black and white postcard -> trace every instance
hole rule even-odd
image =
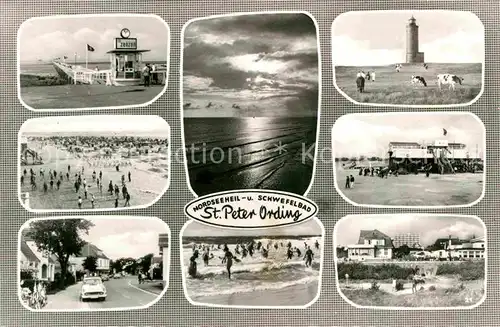
[[[192,191],[199,196],[217,192],[241,189],[262,189],[284,191],[301,195],[307,192],[313,177],[319,106],[319,49],[316,22],[306,13],[267,13],[218,16],[194,20],[185,25],[183,34],[182,85],[184,142],[186,147],[187,171]]]
[[[195,221],[188,222],[181,231],[181,261],[185,292],[188,299],[192,304],[213,306],[248,307],[262,307],[293,308],[310,306],[319,296],[324,240],[324,231],[322,225],[316,217],[305,222],[288,226],[259,229],[230,229],[211,226]]]
[[[420,207],[435,207],[464,206],[476,203],[484,196],[485,184],[486,132],[483,124],[478,117],[470,113],[426,112],[428,113],[391,113],[369,114],[351,114],[343,116],[337,120],[332,130],[333,150],[335,159],[334,170],[337,191],[351,204],[367,206]]]
[[[120,108],[142,106],[152,103],[165,91],[168,78],[169,36],[169,26],[157,15],[139,15],[111,14],[109,15],[79,15],[36,17],[23,22],[18,32],[18,52],[19,98],[26,107],[33,110],[44,110],[108,108]]]
[[[396,214],[392,215],[351,215],[343,218],[335,225],[334,240],[338,288],[343,298],[357,307],[371,307],[392,309],[405,308],[424,308],[435,309],[476,307],[481,304],[486,296],[486,267],[487,258],[486,227],[480,219],[475,216],[415,214]]]
[[[54,311],[122,310],[147,307],[158,301],[167,289],[170,263],[170,231],[167,225],[158,218],[117,216],[94,216],[90,218],[80,218],[74,217],[33,219],[23,225],[19,234],[18,261],[19,297],[25,307],[31,310]]]
[[[485,47],[484,26],[477,16],[470,12],[438,10],[380,10],[376,11],[358,11],[343,13],[336,18],[332,25],[332,57],[334,68],[334,82],[337,89],[350,101],[360,104],[399,106],[437,106],[468,105],[476,101],[481,95],[483,90]]]
[[[38,118],[29,120],[23,124],[19,133],[19,197],[25,208],[32,211],[50,211],[109,210],[146,207],[157,201],[170,185],[170,129],[168,123],[158,116],[124,115],[96,115],[94,116],[74,116]]]

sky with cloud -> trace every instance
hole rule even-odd
[[[297,236],[306,235],[322,235],[322,228],[315,219],[310,219],[304,222],[287,226],[262,229],[231,229],[215,227],[194,221],[192,221],[184,231],[183,236],[190,237],[200,237],[205,236],[210,237],[219,236],[223,237],[228,236],[254,236],[259,237],[285,235]]]
[[[429,63],[482,63],[484,59],[484,28],[480,20],[472,13],[456,11],[409,11],[389,11],[351,12],[340,15],[335,20],[332,26],[332,58],[336,66],[387,65],[405,62],[406,54],[406,25],[413,14],[419,29],[419,51],[424,52],[425,61]]]
[[[168,233],[167,225],[159,219],[151,219],[143,217],[137,218],[119,218],[91,218],[87,219],[95,225],[89,231],[88,235],[81,235],[82,239],[93,244],[102,250],[106,256],[113,260],[124,257],[138,258],[151,253],[158,257],[160,248],[158,246],[159,234],[163,234]]]
[[[44,134],[73,133],[76,135],[83,133],[93,133],[97,134],[102,133],[112,133],[132,135],[149,135],[159,137],[169,137],[169,128],[168,123],[158,116],[150,115],[90,115],[88,116],[70,116],[50,117],[28,120],[22,127],[21,131],[24,136]]]
[[[75,51],[79,62],[85,61],[86,44],[90,45],[96,50],[89,53],[89,61],[100,62],[109,62],[109,56],[106,52],[114,48],[115,38],[120,37],[121,28],[128,28],[131,33],[130,37],[138,39],[138,49],[152,50],[143,54],[143,59],[153,61],[166,61],[168,54],[169,33],[165,23],[157,17],[109,17],[95,16],[97,17],[83,17],[36,19],[24,23],[19,32],[19,45],[20,61],[25,63],[41,61],[49,61],[59,57],[67,56],[69,61],[74,61]]]
[[[409,142],[428,143],[438,140],[445,140],[449,142],[466,144],[470,152],[475,154],[477,145],[478,154],[484,158],[484,130],[482,124],[473,116],[469,114],[428,113],[409,114],[405,113],[395,114],[353,114],[344,116],[338,119],[333,127],[332,134],[334,141],[334,149],[335,157],[344,157],[375,156],[386,158],[389,142]],[[445,137],[443,129],[448,132]]]
[[[188,117],[269,116],[317,116],[319,75],[318,71],[318,53],[316,28],[312,19],[305,14],[283,13],[274,14],[240,15],[206,19],[191,22],[185,30],[184,37],[183,72],[183,90],[184,104],[190,103],[189,107],[185,106],[184,115]],[[209,101],[214,104],[207,108]]]
[[[338,222],[335,237],[337,246],[344,246],[358,243],[360,230],[371,230],[376,229],[392,238],[398,234],[402,234],[411,233],[420,235],[422,246],[427,246],[433,244],[437,238],[457,237],[461,239],[467,239],[471,237],[481,237],[485,236],[485,230],[481,222],[477,219],[469,217],[453,216],[446,216],[418,215],[404,214],[402,215],[352,215],[345,218]]]

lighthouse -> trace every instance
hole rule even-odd
[[[419,37],[418,30],[419,26],[416,23],[416,19],[412,16],[409,20],[408,24],[406,27],[407,32],[406,35],[406,63],[424,63],[424,53],[419,51]]]

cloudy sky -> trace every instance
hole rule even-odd
[[[322,235],[322,229],[315,219],[311,219],[302,223],[281,227],[262,229],[235,229],[221,228],[207,225],[194,221],[192,221],[184,231],[183,236],[190,237],[197,236],[195,237],[205,236],[209,237],[218,236],[255,236],[259,237],[283,235],[291,235],[295,236],[308,235]]]
[[[385,65],[405,62],[406,42],[406,25],[413,14],[419,29],[419,51],[424,52],[425,61],[431,63],[479,63],[484,61],[484,27],[478,18],[471,13],[456,11],[413,11],[390,11],[352,12],[338,16],[335,20],[332,27],[332,55],[335,65],[355,66],[364,65]]]
[[[316,116],[318,108],[318,53],[316,29],[313,20],[305,14],[284,13],[230,16],[194,21],[187,26],[184,36],[183,77],[183,90],[184,104],[191,103],[190,107],[185,109],[185,117],[272,116]],[[214,102],[211,107],[207,108],[208,102]],[[233,104],[240,107],[233,109]]]
[[[406,113],[397,113],[395,114],[353,114],[344,116],[338,119],[333,127],[334,149],[336,157],[378,156],[383,158],[387,157],[388,146],[390,142],[396,141],[401,142],[432,142],[436,140],[444,140],[466,144],[469,151],[475,155],[477,146],[479,156],[484,155],[484,130],[481,123],[469,114],[427,113],[410,114]],[[443,128],[447,130],[447,136],[443,135]]]
[[[95,245],[99,248],[112,260],[124,257],[138,258],[147,254],[152,253],[159,256],[158,237],[159,234],[168,233],[167,225],[159,219],[150,219],[143,217],[137,219],[129,218],[117,218],[100,219],[98,218],[88,218],[95,225],[89,231],[89,235],[82,235],[83,239]]]
[[[105,53],[114,48],[114,39],[120,36],[121,29],[127,27],[131,33],[130,37],[138,39],[138,49],[152,50],[143,54],[144,60],[157,61],[166,61],[169,37],[167,27],[163,21],[155,17],[95,17],[35,19],[23,24],[19,32],[20,62],[35,62],[39,60],[46,61],[59,57],[68,56],[69,61],[74,61],[74,55],[76,51],[79,62],[85,61],[86,44],[91,45],[96,51],[89,53],[89,61],[109,61],[109,54]]]
[[[473,236],[478,237],[485,236],[485,231],[481,222],[476,219],[468,217],[452,216],[433,216],[404,214],[402,215],[352,215],[342,220],[337,224],[335,237],[337,246],[343,246],[358,243],[359,235],[360,230],[370,230],[377,229],[392,238],[397,234],[408,233],[418,234],[421,238],[421,245],[425,246],[433,244],[437,238],[444,238],[450,235],[462,239],[466,239]]]
[[[148,115],[90,115],[88,116],[71,116],[49,117],[28,120],[23,126],[21,130],[23,136],[42,134],[73,133],[76,135],[83,133],[106,133],[117,133],[123,135],[151,135],[151,137],[169,137],[169,130],[168,123],[158,116]]]

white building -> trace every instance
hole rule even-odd
[[[467,260],[476,259],[484,259],[486,256],[486,246],[484,237],[479,237],[464,242],[460,242],[460,244],[452,244],[451,238],[445,249],[433,251],[433,257],[440,259],[449,259],[450,257],[453,259],[463,259]]]
[[[391,238],[383,233],[375,229],[376,230],[361,230],[358,242],[357,244],[348,245],[348,260],[360,261],[378,259],[392,259],[393,255],[393,244]]]
[[[50,254],[46,252],[39,250],[34,241],[33,241],[28,238],[22,237],[20,247],[20,266],[21,270],[26,270],[31,271],[33,278],[50,282],[54,281],[55,267],[56,263]]]
[[[110,271],[110,259],[105,255],[101,249],[90,243],[86,243],[82,248],[78,256],[71,256],[69,260],[70,263],[75,266],[76,271],[84,271],[83,262],[88,257],[96,257],[97,273],[102,272],[102,273]]]

